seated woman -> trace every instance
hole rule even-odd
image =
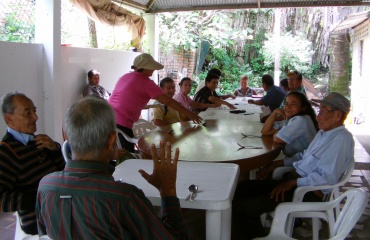
[[[214,107],[218,107],[221,105],[213,103],[212,104],[196,102],[192,100],[190,96],[187,95],[191,92],[192,86],[192,81],[190,78],[186,77],[181,80],[179,84],[180,88],[180,92],[174,95],[173,98],[181,104],[186,108],[190,110],[190,107],[195,108],[203,108]],[[181,121],[187,121],[190,119],[187,119],[184,115],[180,114],[180,117]]]
[[[257,95],[257,92],[254,90],[248,87],[248,76],[242,76],[240,79],[240,86],[239,88],[235,90],[234,95],[240,97],[252,97],[252,95]]]
[[[287,95],[285,104],[283,109],[278,108],[274,110],[266,121],[261,131],[262,135],[273,135],[274,142],[285,144],[283,148],[283,153],[289,157],[299,152],[301,152],[307,148],[315,136],[318,130],[318,125],[315,112],[310,103],[304,94],[297,92],[292,92]],[[283,116],[286,120],[275,122],[276,118]]]
[[[179,112],[165,105],[162,105],[162,106],[154,108],[152,112],[152,120],[154,125],[158,126],[162,126],[174,123],[181,121],[180,120]],[[174,95],[176,90],[175,87],[175,83],[173,79],[169,77],[166,77],[160,81],[160,86],[163,91],[168,97],[172,98]],[[154,102],[157,103],[158,105],[158,102]]]
[[[216,75],[210,74],[205,78],[205,86],[202,88],[195,94],[194,99],[195,102],[207,104],[214,104],[225,105],[232,109],[236,109],[233,105],[227,102],[222,100],[221,97],[214,91],[217,89],[219,80],[220,77]],[[197,108],[192,108],[193,111],[204,111],[208,108],[206,107],[195,107]]]

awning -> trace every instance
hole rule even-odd
[[[335,31],[345,30],[343,29],[353,28],[366,20],[370,18],[370,11],[366,11],[364,12],[358,13],[349,15],[340,23],[333,29],[333,33]]]

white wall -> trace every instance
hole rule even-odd
[[[369,123],[370,121],[370,97],[369,93],[370,85],[370,67],[370,34],[363,39],[363,45],[362,68],[362,73],[360,76],[360,41],[353,42],[352,51],[352,71],[351,94],[351,109],[354,117],[358,117],[361,113],[364,117],[366,122]]]
[[[129,72],[134,59],[140,53],[97,49],[84,48],[66,47],[62,47],[61,52],[62,59],[61,64],[61,78],[63,89],[63,101],[62,110],[64,115],[69,106],[77,100],[82,98],[82,92],[84,87],[87,83],[87,72],[92,69],[96,69],[101,73],[100,84],[110,92],[113,90],[116,82],[122,75]]]
[[[45,115],[43,106],[44,98],[43,60],[43,44],[29,44],[5,42],[0,42],[0,94],[1,98],[5,94],[12,91],[17,91],[25,93],[34,103],[37,108],[37,113],[39,117],[37,124],[38,132],[44,132],[45,126]],[[6,131],[6,124],[2,117],[0,121],[0,137],[2,138]]]
[[[87,71],[94,68],[101,72],[101,85],[105,87],[108,91],[112,91],[118,78],[129,71],[134,59],[140,53],[85,48],[61,47],[61,78],[60,100],[59,98],[62,114],[62,118],[70,105],[82,97],[82,92],[83,88],[87,82]],[[48,118],[48,114],[53,114],[53,110],[46,107],[44,111],[45,104],[44,73],[44,49],[42,44],[29,44],[5,42],[0,42],[0,95],[2,96],[11,91],[19,91],[24,93],[33,100],[36,107],[39,118],[37,125],[38,129],[37,133],[45,133],[45,124]],[[62,126],[55,126],[56,130],[56,136],[51,133],[46,133],[59,142],[62,142]],[[4,120],[0,120],[1,138],[6,130],[6,125]],[[56,118],[61,114],[55,114]]]

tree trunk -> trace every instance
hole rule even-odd
[[[347,32],[340,32],[336,33],[332,33],[330,40],[330,74],[329,85],[330,91],[334,91],[340,93],[345,96],[349,96],[350,92],[349,85],[349,76],[351,59],[350,54],[350,46],[349,37]]]
[[[95,22],[93,21],[89,18],[88,19],[89,36],[90,42],[90,46],[94,48],[98,48],[97,36],[96,31]]]

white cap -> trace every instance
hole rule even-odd
[[[135,69],[141,69],[156,70],[160,70],[164,68],[164,66],[156,61],[154,59],[151,55],[146,53],[142,53],[134,59],[134,61],[133,66],[137,68]]]

